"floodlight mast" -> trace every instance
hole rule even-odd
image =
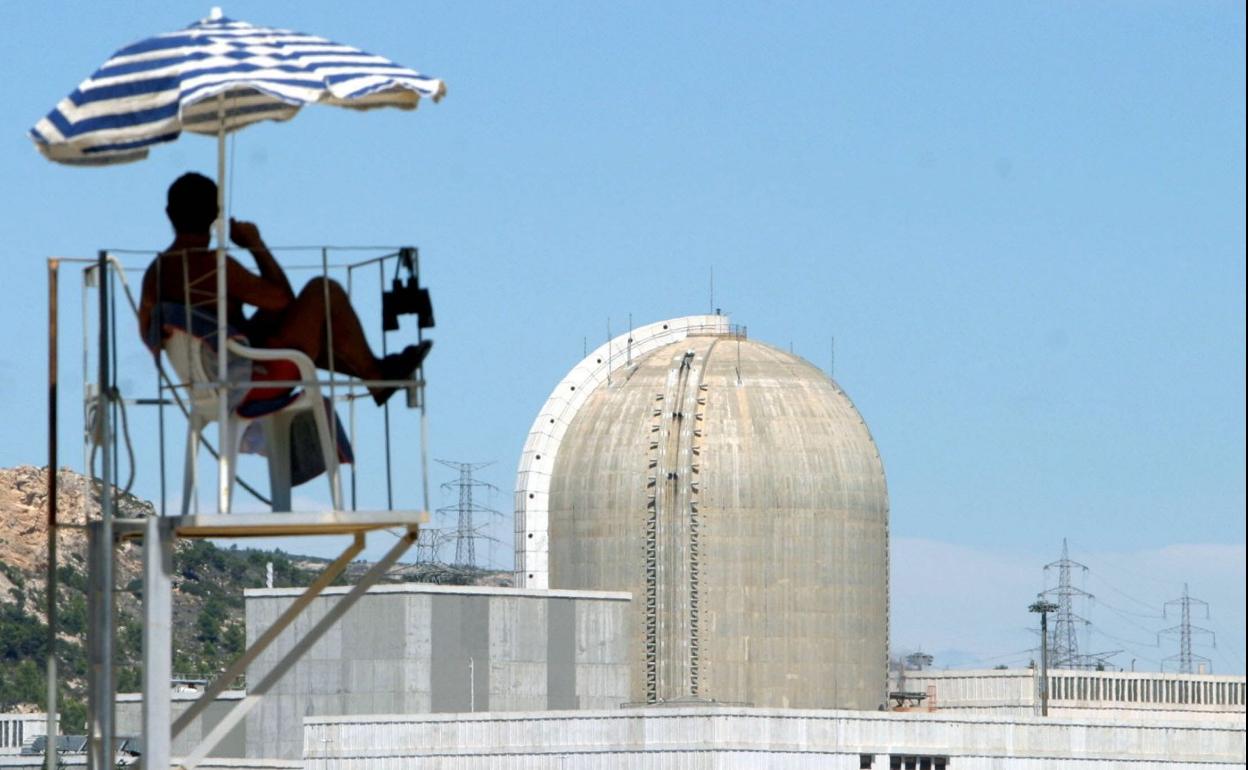
[[[1029,606],[1029,612],[1039,613],[1041,617],[1041,674],[1040,678],[1041,716],[1048,716],[1049,683],[1048,678],[1048,649],[1047,616],[1049,612],[1056,612],[1059,608],[1057,604],[1044,599],[1042,595],[1038,595],[1038,599]]]

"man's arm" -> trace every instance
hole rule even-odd
[[[233,258],[227,258],[227,295],[231,301],[237,301],[254,306],[261,311],[282,311],[293,301],[289,283],[282,277],[281,283],[264,276],[257,276],[249,271]]]
[[[248,250],[255,259],[261,278],[284,291],[285,297],[283,305],[293,300],[295,296],[291,285],[284,271],[273,256],[262,239],[257,226],[253,223],[238,220],[230,218],[230,238],[233,243]],[[249,300],[243,300],[263,309],[274,309]]]

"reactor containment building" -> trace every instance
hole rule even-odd
[[[627,591],[633,594],[630,648],[632,699],[640,704],[710,701],[757,707],[875,709],[886,702],[888,633],[888,501],[882,461],[866,424],[846,394],[825,373],[799,357],[749,338],[722,315],[677,318],[637,328],[592,352],[561,381],[536,418],[521,457],[516,490],[516,584],[532,588]]]

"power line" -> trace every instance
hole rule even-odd
[[[1016,660],[1025,660],[1033,656],[1039,650],[1038,646],[1000,655],[983,657],[960,662],[955,668],[963,668],[972,667],[976,665],[990,663],[998,663],[1003,661],[1010,662]]]
[[[1116,608],[1103,602],[1097,602],[1098,606],[1108,609],[1118,615],[1121,620],[1129,624],[1139,630],[1141,630],[1148,634],[1156,634],[1155,630],[1151,628],[1147,628],[1139,623],[1131,619],[1129,615],[1122,612]],[[1164,616],[1155,616],[1154,619],[1162,619]]]
[[[1105,601],[1104,599],[1099,598],[1094,600],[1098,605],[1111,610],[1125,617],[1132,617],[1151,620],[1160,620],[1165,618],[1161,613],[1147,614],[1124,609]]]
[[[1170,591],[1172,584],[1147,571],[1140,571],[1123,565],[1104,552],[1096,553],[1098,566],[1106,566],[1120,573],[1124,576],[1130,578],[1132,582],[1137,584],[1143,581],[1147,581],[1158,587],[1163,587]],[[1091,549],[1083,549],[1078,542],[1075,546],[1089,553]],[[1146,606],[1154,606],[1144,602]]]
[[[1214,647],[1214,653],[1223,663],[1227,665],[1227,672],[1244,671],[1243,660],[1232,650],[1225,646],[1223,647]]]
[[[1130,640],[1124,640],[1098,629],[1097,632],[1108,638],[1116,643],[1123,645],[1127,652],[1131,655],[1133,660],[1145,661],[1154,665],[1161,671],[1161,661],[1158,659],[1149,655],[1141,653],[1138,649],[1133,649],[1131,644],[1139,644]],[[1146,649],[1158,646],[1152,645],[1142,644],[1140,645]]]

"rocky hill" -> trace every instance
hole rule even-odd
[[[0,470],[0,711],[40,709],[46,695],[44,673],[47,656],[46,593],[47,537],[47,469],[22,466]],[[269,550],[219,546],[204,540],[179,540],[174,556],[174,672],[179,676],[210,679],[244,648],[243,589],[265,585],[267,564],[273,563],[274,586],[304,586],[313,580],[326,561]],[[62,728],[73,732],[84,728],[86,691],[86,520],[99,517],[91,480],[63,468],[58,474],[58,668],[62,676]],[[140,546],[127,544],[116,550],[117,688],[123,693],[140,689],[142,591]],[[399,564],[386,579],[391,582],[420,582],[508,585],[509,574],[440,564]],[[154,515],[154,506],[131,495],[117,499],[118,514],[129,518]],[[350,583],[371,565],[356,561],[337,582]]]

